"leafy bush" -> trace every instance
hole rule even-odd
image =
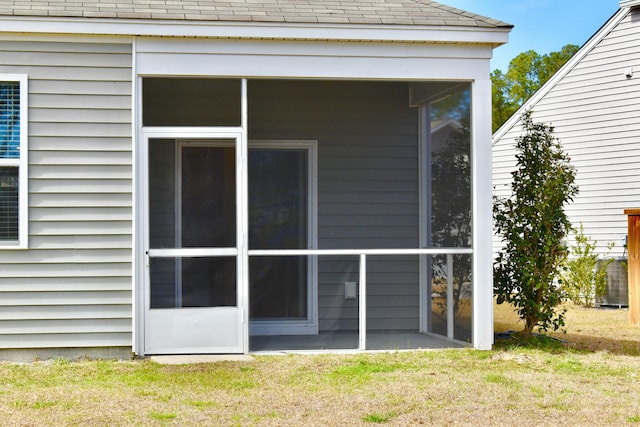
[[[523,332],[524,337],[530,336],[535,326],[544,331],[552,327],[555,331],[564,325],[564,312],[557,313],[557,308],[562,301],[563,291],[556,285],[555,280],[568,254],[568,249],[562,242],[572,227],[564,209],[565,205],[573,200],[578,191],[575,181],[575,170],[569,163],[569,158],[563,151],[557,139],[553,135],[553,127],[540,123],[534,123],[529,112],[522,116],[524,134],[516,139],[516,154],[517,168],[512,174],[511,198],[494,198],[494,217],[497,233],[502,239],[504,247],[494,262],[494,289],[498,304],[511,303],[525,324]]]
[[[599,256],[595,252],[597,241],[592,242],[590,238],[584,234],[583,226],[581,223],[579,228],[574,230],[576,243],[571,249],[571,257],[567,260],[565,270],[562,275],[562,286],[565,291],[568,298],[576,304],[586,307],[592,307],[596,297],[604,295],[606,291],[607,279],[607,266],[615,260],[609,257],[599,261]],[[615,245],[611,242],[608,246],[609,251]]]

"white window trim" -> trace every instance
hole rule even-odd
[[[0,159],[0,166],[18,167],[18,240],[12,240],[0,241],[0,250],[7,249],[28,249],[28,137],[27,133],[28,129],[28,109],[27,105],[28,95],[28,76],[25,74],[0,74],[0,82],[14,82],[16,81],[20,83],[20,157],[17,159]]]

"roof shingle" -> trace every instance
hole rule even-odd
[[[451,7],[429,0],[230,0],[215,1],[209,0],[48,0],[0,0],[0,16],[31,16],[142,19],[201,21],[227,21],[242,22],[332,24],[338,23],[351,24],[365,24],[447,26],[476,27],[485,28],[512,27],[506,23]]]

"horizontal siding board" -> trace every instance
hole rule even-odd
[[[94,123],[36,123],[32,123],[30,131],[34,136],[39,136],[43,137],[52,136],[54,137],[67,135],[72,137],[76,136],[83,137],[101,137],[105,136],[110,137],[126,137],[131,135],[131,129],[130,124],[122,123],[102,123],[98,124]]]
[[[132,343],[131,333],[115,332],[113,333],[88,333],[66,334],[33,334],[11,335],[3,336],[0,342],[0,348],[49,348],[72,347],[86,348],[87,347],[131,347]]]
[[[132,236],[129,234],[113,235],[62,235],[54,236],[50,235],[42,236],[30,235],[29,247],[33,249],[108,249],[124,248],[132,249]]]
[[[78,150],[89,152],[131,151],[132,147],[131,137],[93,137],[89,139],[83,137],[59,136],[50,136],[44,137],[30,136],[29,143],[30,147],[30,151],[37,151],[41,150],[50,151],[54,150],[64,152],[72,152]]]
[[[64,81],[56,80],[56,81],[37,79],[31,79],[29,85],[30,93],[35,94],[48,94],[52,95],[56,94],[65,93],[72,95],[83,95],[89,93],[95,95],[108,95],[112,96],[116,95],[131,97],[132,85],[130,81],[107,82],[99,81]]]
[[[59,50],[54,52],[40,51],[37,57],[34,52],[24,51],[8,51],[0,49],[0,63],[7,65],[40,65],[48,67],[85,67],[90,66],[98,68],[112,68],[116,67],[130,69],[131,67],[131,55],[129,52],[120,54],[110,53],[106,54],[98,52],[93,53],[83,52],[79,53],[75,52],[66,52]]]
[[[111,304],[109,305],[52,305],[45,308],[41,306],[0,306],[0,320],[18,320],[31,319],[35,320],[60,319],[114,319],[130,318],[132,313],[132,306],[129,304]]]
[[[356,202],[352,203],[334,203],[332,207],[334,211],[339,212],[344,215],[350,215],[359,216],[366,215],[373,212],[376,215],[401,215],[412,209],[415,205],[408,203],[377,203],[373,202],[369,203],[359,203]]]
[[[343,158],[350,158],[348,159],[359,158],[362,154],[363,150],[369,151],[367,158],[380,160],[395,159],[402,161],[406,161],[406,159],[413,159],[417,161],[416,156],[419,154],[415,143],[409,143],[401,140],[400,143],[389,144],[388,139],[380,139],[379,141],[375,141],[368,140],[366,144],[351,143],[351,141],[345,141],[346,147],[336,146],[323,147],[323,157],[327,159],[331,159],[331,163],[335,165],[337,161]],[[393,165],[392,164],[384,165],[385,169]],[[402,163],[403,166],[407,164]]]
[[[367,300],[367,305],[368,309],[374,307],[379,307],[383,308],[392,306],[416,309],[417,305],[415,289],[407,295],[403,295],[392,293],[385,295],[372,296],[368,295]],[[345,303],[343,290],[343,294],[325,296],[319,297],[319,307],[324,309],[337,306]],[[353,308],[357,308],[357,301],[348,300],[353,307]]]
[[[378,192],[361,192],[355,200],[353,194],[348,192],[340,193],[331,192],[320,195],[321,201],[319,209],[323,209],[323,205],[338,204],[342,204],[351,202],[355,204],[359,204],[366,205],[372,203],[381,203],[383,200],[388,203],[406,204],[411,206],[415,206],[416,196],[415,192],[405,192],[382,191]]]
[[[126,332],[130,333],[132,330],[132,324],[130,319],[110,319],[106,322],[105,319],[96,319],[86,318],[80,322],[75,319],[55,320],[48,319],[44,320],[0,320],[0,329],[6,335],[30,334],[91,333],[103,333]]]
[[[414,245],[402,246],[398,247],[417,247],[418,238],[418,234],[414,227],[409,226],[403,227],[359,227],[336,225],[324,227],[321,223],[319,229],[319,233],[326,239],[343,237],[348,236],[354,241],[354,248],[360,247],[357,242],[368,243],[374,242],[377,240],[384,240],[414,238],[416,242]]]
[[[418,319],[419,315],[417,307],[413,308],[401,307],[371,307],[367,306],[367,318],[370,319]],[[357,308],[350,309],[336,308],[325,308],[321,311],[324,312],[324,319],[358,319],[358,312]]]
[[[13,278],[0,277],[0,295],[4,292],[32,292],[47,291],[51,292],[70,291],[87,291],[91,292],[100,291],[131,291],[132,287],[131,278],[126,276],[118,277],[99,277],[67,277],[56,280],[52,280],[47,277],[35,277]]]
[[[386,238],[380,237],[372,237],[367,239],[363,239],[356,244],[349,240],[345,240],[343,236],[337,235],[336,237],[332,238],[324,236],[321,248],[324,249],[359,249],[392,248],[418,248],[418,236],[398,237],[390,237]]]
[[[47,306],[60,305],[125,305],[131,303],[131,291],[111,291],[89,292],[80,292],[68,291],[66,292],[2,292],[2,306],[44,306],[44,312]]]
[[[406,226],[415,232],[414,225],[418,223],[418,212],[412,215],[408,214],[403,215],[399,214],[393,215],[382,215],[372,210],[369,214],[358,216],[348,216],[341,213],[338,215],[324,215],[322,222],[324,227],[334,224],[340,227],[362,227],[366,228],[373,227],[401,227]]]
[[[66,222],[85,221],[97,220],[102,221],[131,221],[132,215],[132,209],[129,207],[102,207],[98,208],[94,207],[55,207],[51,208],[32,208],[29,215],[30,221],[62,221]]]
[[[30,194],[29,203],[29,207],[61,207],[65,208],[76,207],[78,208],[91,207],[97,208],[102,207],[132,207],[132,197],[128,194],[117,193],[113,194],[70,193],[48,194],[40,193]]]
[[[92,263],[88,263],[68,265],[62,264],[47,264],[46,268],[39,264],[28,264],[24,263],[8,264],[3,266],[2,278],[50,278],[53,282],[61,278],[72,277],[94,277],[98,276],[109,277],[127,277],[132,275],[132,266],[130,262],[124,263],[105,263],[96,262]]]
[[[59,179],[91,179],[95,180],[104,179],[128,179],[132,178],[132,165],[73,165],[35,165],[29,169],[29,179],[50,179],[54,180]],[[96,191],[100,191],[100,188],[96,188]]]
[[[413,177],[417,177],[417,170],[415,168],[417,164],[416,154],[403,157],[398,157],[386,155],[384,151],[375,156],[364,154],[374,149],[371,147],[363,147],[359,156],[347,156],[331,158],[329,157],[324,157],[325,166],[327,170],[356,170],[361,169],[369,172],[373,169],[388,170],[386,169],[397,170],[401,170],[405,169],[409,166],[414,166],[413,172],[416,173]],[[414,146],[412,151],[417,150]]]
[[[34,177],[30,177],[29,182],[29,187],[30,193],[50,194],[67,193],[85,193],[108,194],[118,193],[119,194],[131,194],[132,183],[131,178],[119,179],[88,179],[84,178],[74,179],[50,179],[45,176],[41,180]]]
[[[122,39],[121,43],[115,43],[111,40],[105,43],[101,42],[89,42],[75,43],[51,41],[44,43],[40,40],[27,40],[24,36],[22,40],[0,40],[0,51],[21,52],[30,52],[32,55],[40,52],[84,53],[92,55],[102,53],[131,54],[132,48],[129,38]]]
[[[319,322],[319,328],[322,333],[331,333],[335,331],[347,331],[358,332],[358,319],[321,319]],[[357,348],[357,343],[355,343],[353,348]]]
[[[415,270],[419,256],[413,256],[369,255],[367,258],[367,270],[368,274],[387,273],[392,269],[407,270]],[[344,273],[342,272],[357,270],[359,266],[359,257],[356,255],[353,256],[349,255],[336,258],[331,256],[323,256],[319,257],[319,265],[321,265],[323,273]]]
[[[120,166],[124,165],[130,167],[132,163],[132,153],[129,151],[110,151],[99,154],[93,151],[76,151],[70,152],[62,151],[40,150],[38,151],[32,151],[29,156],[30,164],[35,165],[80,165],[87,166],[91,165],[112,166]]]
[[[94,94],[82,95],[56,94],[41,94],[33,97],[35,99],[29,105],[29,109],[43,109],[47,108],[54,109],[62,108],[69,109],[76,109],[80,110],[84,108],[93,109],[127,109],[131,107],[131,96],[98,96]]]
[[[367,331],[398,331],[403,330],[416,331],[417,333],[419,326],[418,319],[409,319],[409,322],[405,319],[376,319],[374,318],[367,321]],[[392,344],[393,339],[390,339],[389,345],[393,345]]]
[[[9,65],[0,63],[0,73],[21,73],[28,74],[30,80],[35,79],[46,79],[66,81],[102,81],[131,82],[131,68],[108,68],[80,67],[50,67],[36,66],[28,64],[18,65]]]
[[[132,230],[132,221],[104,221],[97,220],[93,221],[78,221],[74,222],[56,221],[34,221],[30,223],[30,235],[35,235],[44,236],[49,235],[53,236],[70,235],[90,235],[97,239],[102,235],[117,235],[130,234]]]
[[[417,198],[418,184],[416,180],[410,180],[398,182],[391,182],[381,179],[372,179],[368,181],[343,181],[337,180],[333,181],[319,180],[318,187],[319,191],[325,193],[365,193],[370,192],[379,195],[379,200],[383,198],[386,192],[403,192],[410,193],[414,200]]]
[[[323,283],[318,286],[319,304],[324,307],[332,305],[328,301],[332,301],[336,298],[344,300],[344,282],[347,281],[338,275],[333,276],[323,273],[322,277]],[[416,284],[404,284],[394,283],[393,286],[382,286],[375,291],[375,295],[382,296],[405,296],[409,295],[413,297],[415,304]],[[322,298],[329,298],[325,300]]]
[[[131,119],[131,115],[129,111],[120,109],[78,108],[62,108],[58,109],[38,108],[31,108],[29,116],[30,122],[35,123],[66,123],[70,124],[85,123],[97,123],[97,122],[117,124],[118,123],[123,124],[130,123]]]
[[[329,181],[335,180],[338,181],[352,181],[350,180],[360,181],[370,179],[370,170],[353,165],[352,167],[343,168],[341,169],[323,168],[321,179]],[[418,178],[415,170],[403,168],[380,168],[380,178],[385,178],[404,181],[416,181]]]
[[[43,264],[58,263],[62,264],[67,263],[73,264],[92,263],[99,259],[106,263],[123,263],[130,262],[132,258],[132,254],[130,249],[106,249],[102,250],[96,249],[58,249],[54,250],[32,250],[25,253],[8,251],[0,256],[0,263],[3,267],[7,264],[17,265],[22,263],[31,264],[39,263]]]

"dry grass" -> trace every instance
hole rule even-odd
[[[568,346],[576,350],[590,352],[605,351],[612,354],[630,355],[635,356],[640,355],[640,328],[629,324],[629,314],[627,309],[599,308],[585,308],[571,304],[564,306],[567,310],[565,324],[566,332],[558,332],[549,334],[567,342]],[[512,307],[506,304],[494,305],[494,327],[497,332],[512,330],[519,330],[523,327]]]
[[[240,426],[459,425],[540,426],[549,425],[640,425],[640,358],[636,357],[640,330],[627,325],[625,310],[591,310],[569,307],[568,332],[560,337],[570,342],[566,349],[512,348],[487,352],[470,350],[389,353],[379,354],[257,357],[253,362],[228,362],[179,366],[159,365],[149,361],[119,361],[43,362],[25,365],[0,363],[0,425],[79,425],[83,426],[126,425],[182,426],[211,425]],[[496,330],[520,329],[511,313],[500,305],[496,311]]]

